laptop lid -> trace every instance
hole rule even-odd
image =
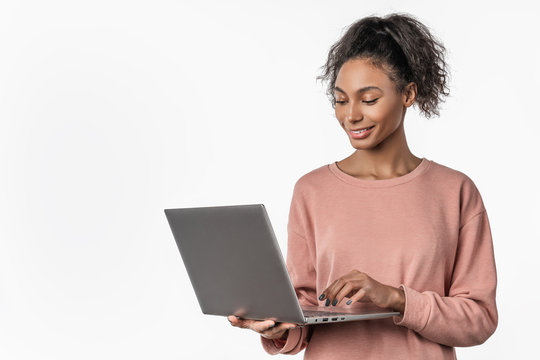
[[[303,324],[305,320],[287,271],[285,263],[265,208],[263,204],[240,205],[168,209],[164,210],[203,314],[227,316],[232,314],[245,318],[264,320],[265,319]]]

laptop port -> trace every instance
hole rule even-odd
[[[326,322],[328,321],[328,318],[322,318],[324,319],[321,321]]]
[[[333,318],[330,320],[334,321],[337,321],[338,319],[338,317]]]

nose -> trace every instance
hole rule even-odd
[[[345,118],[345,122],[350,123],[348,124],[353,124],[359,121],[363,120],[363,115],[360,108],[360,104],[354,103],[356,102],[351,102],[347,109]]]

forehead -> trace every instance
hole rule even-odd
[[[386,74],[383,70],[373,65],[366,59],[353,59],[355,60],[350,60],[344,63],[340,69],[336,78],[335,86],[339,87],[349,94],[360,88],[367,86],[377,86],[384,90],[391,90],[393,86],[393,82]]]

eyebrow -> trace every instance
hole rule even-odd
[[[359,94],[369,90],[380,90],[382,93],[382,91],[383,90],[376,86],[368,86],[361,88],[356,91],[357,94]],[[345,94],[345,91],[340,88],[336,86],[335,86],[334,90]]]

